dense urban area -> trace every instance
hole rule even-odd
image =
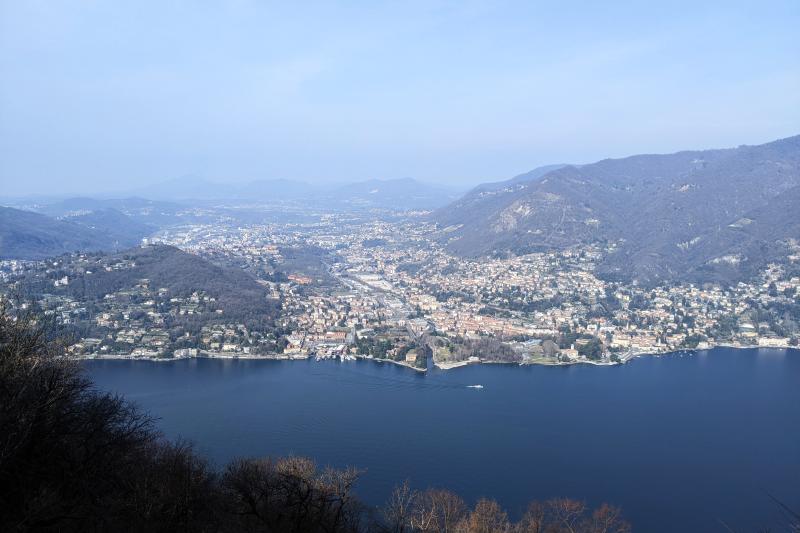
[[[389,361],[424,371],[431,363],[442,369],[478,362],[533,364],[621,364],[636,356],[725,345],[736,347],[790,347],[800,343],[800,245],[794,242],[785,261],[770,264],[755,279],[730,285],[677,283],[648,286],[603,280],[594,271],[599,260],[614,249],[615,243],[569,247],[563,250],[475,259],[452,256],[435,236],[440,229],[414,213],[393,219],[365,218],[339,213],[320,215],[315,221],[260,224],[188,224],[161,230],[136,248],[117,253],[69,254],[39,261],[5,260],[0,265],[4,298],[13,305],[37,307],[72,334],[71,354],[82,357],[169,359],[191,357],[261,358],[338,358],[345,361],[361,358]]]

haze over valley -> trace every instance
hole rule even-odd
[[[428,356],[441,367],[483,360],[561,364],[580,362],[613,365],[636,355],[718,345],[794,346],[799,340],[797,296],[800,253],[800,210],[794,209],[800,189],[800,135],[756,146],[631,157],[582,165],[552,165],[500,182],[481,184],[454,201],[443,191],[408,180],[360,182],[325,191],[285,181],[252,185],[247,197],[235,189],[187,188],[166,196],[175,181],[152,191],[158,200],[70,198],[52,203],[2,208],[1,256],[7,293],[23,292],[90,338],[73,349],[84,356],[169,358],[181,354],[234,357],[373,357],[426,369]],[[218,301],[242,290],[258,293],[277,310],[273,317],[256,310],[243,315],[215,304],[186,307],[187,302]],[[202,271],[208,268],[229,268],[237,277],[215,277],[212,291]],[[141,269],[143,259],[155,253],[164,266],[159,274]],[[189,310],[205,326],[184,331],[179,325]],[[118,281],[108,282],[104,271],[119,272]],[[259,324],[254,332],[245,318]],[[181,280],[180,289],[167,279]]]

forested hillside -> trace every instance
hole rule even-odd
[[[520,253],[597,242],[618,244],[617,252],[609,256],[600,270],[607,275],[647,282],[677,279],[722,279],[731,281],[748,275],[778,253],[786,254],[790,239],[797,239],[800,210],[786,206],[800,185],[800,135],[762,145],[719,150],[689,151],[665,155],[639,155],[621,159],[610,159],[579,167],[569,166],[553,170],[533,181],[508,183],[508,187],[477,191],[434,215],[440,226],[440,239],[453,252],[470,256]]]
[[[117,250],[134,246],[153,231],[152,227],[134,221],[122,213],[111,209],[105,209],[59,220],[42,214],[6,207],[0,207],[0,259],[39,259],[76,251],[86,251]]]
[[[164,290],[169,297],[185,299],[199,292],[213,299],[212,310],[219,310],[225,319],[231,320],[237,317],[258,317],[262,320],[274,319],[277,314],[278,302],[267,298],[266,289],[242,269],[220,266],[202,258],[171,246],[161,245],[153,245],[126,250],[116,254],[62,259],[60,267],[51,269],[47,274],[32,277],[26,285],[26,292],[32,295],[47,293],[68,296],[82,302],[100,301],[110,294],[133,289],[144,281],[154,290]],[[67,283],[55,285],[54,281],[67,277]]]

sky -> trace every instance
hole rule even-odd
[[[0,195],[123,191],[186,176],[225,183],[282,178],[320,183],[410,177],[433,183],[466,185],[508,178],[547,163],[586,163],[609,157],[764,143],[800,132],[800,2],[582,2],[426,1],[388,2],[146,1],[126,2],[35,0],[0,0]]]

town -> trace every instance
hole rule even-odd
[[[508,257],[474,258],[454,257],[433,237],[439,229],[413,213],[403,217],[366,219],[343,214],[324,214],[314,222],[257,224],[253,225],[196,224],[165,229],[144,242],[143,246],[170,245],[195,255],[249,273],[280,310],[272,321],[258,321],[223,307],[201,287],[183,295],[145,278],[89,301],[65,289],[98,271],[111,272],[133,268],[133,261],[104,255],[72,254],[45,261],[2,261],[0,273],[5,301],[12,302],[17,294],[20,306],[35,305],[62,326],[70,327],[76,338],[69,351],[76,357],[169,359],[191,357],[262,358],[337,358],[343,361],[365,358],[392,362],[423,371],[431,365],[444,369],[479,362],[558,365],[581,363],[604,365],[620,364],[641,355],[725,346],[738,347],[791,347],[800,344],[798,317],[800,306],[800,246],[781,264],[771,264],[755,279],[731,286],[682,284],[647,287],[604,280],[595,274],[596,263],[615,246],[588,245]]]

